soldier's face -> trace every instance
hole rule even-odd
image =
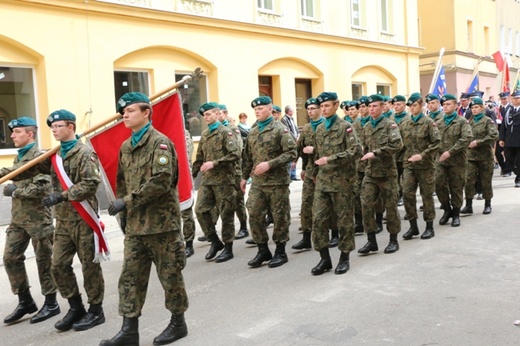
[[[255,115],[258,121],[264,121],[268,119],[272,112],[272,106],[270,105],[262,105],[254,107]]]
[[[512,100],[512,105],[515,107],[519,107],[520,105],[520,97],[513,97]]]
[[[12,133],[10,137],[13,141],[14,145],[18,148],[22,148],[29,144],[31,142],[32,142],[33,137],[33,133],[26,130],[26,128],[20,127],[18,128],[14,128]]]
[[[394,104],[394,109],[396,113],[401,113],[405,111],[406,103],[403,101],[396,101]]]
[[[448,100],[443,103],[444,112],[448,115],[452,114],[455,111],[456,107],[456,102],[453,100]]]
[[[149,120],[150,110],[146,109],[145,111],[142,111],[140,106],[136,103],[124,107],[123,114],[123,119],[125,127],[129,128],[134,132],[139,130],[148,124]]]
[[[367,116],[369,111],[368,106],[364,105],[366,104],[361,104],[359,107],[359,113],[362,117],[366,117]]]
[[[358,116],[359,112],[359,110],[354,106],[349,108],[349,114],[352,119],[354,119]]]
[[[484,108],[484,106],[482,105],[477,105],[479,104],[471,106],[471,109],[472,113],[474,116],[479,114],[483,112]]]
[[[505,98],[500,98],[500,101],[503,106],[507,105],[508,101],[509,102],[507,97],[503,97]]]
[[[391,108],[391,106],[389,102],[385,102],[382,104],[382,108],[383,112],[388,112]]]
[[[427,105],[428,109],[432,112],[435,112],[439,110],[440,104],[439,100],[430,100]]]
[[[380,117],[383,112],[383,102],[377,101],[379,102],[374,102],[370,103],[368,107],[370,116],[374,119],[376,119]]]
[[[420,114],[422,110],[422,106],[418,102],[414,102],[413,104],[409,106],[409,109],[412,115],[416,116]]]
[[[339,101],[325,101],[320,104],[320,106],[321,114],[325,117],[327,118],[332,116],[337,113],[336,112],[339,107]]]
[[[312,120],[317,120],[320,118],[321,114],[320,108],[316,105],[314,104],[312,104],[307,107],[307,112],[309,116]]]
[[[57,141],[66,141],[70,140],[74,138],[74,130],[73,125],[69,124],[65,121],[56,121],[51,124],[51,130],[53,135]]]
[[[219,120],[220,110],[217,108],[215,108],[205,111],[203,114],[204,119],[207,125],[208,124],[212,124]]]

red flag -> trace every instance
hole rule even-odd
[[[504,64],[503,76],[502,81],[502,86],[501,91],[505,92],[506,91],[510,91],[510,78],[509,69],[507,61],[505,61]]]
[[[191,175],[188,156],[184,128],[184,121],[182,113],[181,102],[178,92],[164,99],[153,105],[152,123],[154,128],[167,136],[174,144],[178,158],[179,176],[178,188],[181,210],[187,209],[192,205],[193,199],[193,183]],[[126,128],[122,122],[119,122],[90,137],[89,140],[98,157],[113,191],[115,190],[119,150],[123,142],[131,136],[131,130]]]
[[[500,71],[498,72],[502,72],[504,68],[504,64],[505,62],[503,58],[502,54],[499,50],[492,55],[495,61],[497,68]]]

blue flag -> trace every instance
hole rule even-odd
[[[440,97],[441,97],[445,94],[447,94],[447,89],[446,84],[444,67],[442,66],[439,72],[434,88],[432,93]]]
[[[478,91],[479,81],[478,72],[474,77],[470,84],[470,85],[467,90],[467,93],[471,93],[475,91]]]

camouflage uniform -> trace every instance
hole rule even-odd
[[[56,228],[54,242],[52,264],[52,275],[63,298],[69,299],[80,295],[76,278],[72,266],[74,255],[77,254],[82,266],[83,278],[83,284],[88,297],[88,303],[92,305],[98,305],[102,303],[104,295],[104,280],[100,264],[94,262],[95,252],[94,235],[93,231],[84,219],[79,214],[71,203],[64,202],[55,205]],[[63,159],[63,166],[66,173],[73,183],[69,189],[64,191],[53,168],[51,172],[53,188],[54,192],[59,192],[66,201],[87,201],[94,211],[98,211],[98,203],[96,192],[100,182],[99,163],[96,155],[79,140],[74,147],[69,151]],[[56,154],[61,156],[61,151]]]
[[[134,148],[130,138],[123,143],[120,150],[116,188],[118,197],[123,199],[126,210],[120,213],[121,218],[126,218],[123,267],[119,281],[119,315],[130,318],[139,317],[145,300],[152,262],[155,264],[160,282],[165,292],[165,306],[173,314],[183,314],[189,306],[182,273],[186,263],[186,258],[181,229],[180,207],[177,189],[178,177],[177,157],[172,141],[150,126]]]
[[[215,167],[202,173],[202,177],[201,184],[198,191],[195,211],[199,223],[206,237],[210,239],[216,232],[214,220],[210,212],[216,204],[222,220],[222,242],[227,243],[233,242],[234,236],[235,186],[235,163],[239,160],[240,152],[240,145],[237,144],[236,137],[228,128],[220,124],[214,131],[206,130],[201,134],[201,139],[199,143],[195,162],[193,164],[193,177],[197,176],[203,163],[213,161]]]
[[[403,188],[402,179],[404,171],[403,160],[405,148],[404,147],[396,153],[395,156],[397,173],[398,195],[399,198],[403,197]],[[391,119],[397,123],[401,132],[402,125],[405,121],[410,119],[410,115],[405,112],[400,114],[393,114]]]
[[[366,166],[366,161],[358,160],[356,167],[357,174],[357,178],[356,183],[354,187],[355,201],[354,205],[355,207],[355,214],[360,215],[362,214],[361,203],[361,188],[364,177]],[[363,149],[362,155],[367,153],[366,147],[364,145],[364,140],[363,136],[364,134],[363,127],[360,115],[357,120],[353,123],[353,127],[355,130]]]
[[[353,221],[356,179],[356,164],[361,155],[362,150],[361,145],[354,129],[351,124],[338,118],[327,131],[323,122],[316,128],[315,139],[314,161],[327,156],[327,165],[315,166],[313,174],[316,179],[313,207],[313,241],[315,250],[319,251],[329,246],[329,227],[331,216],[336,214],[339,233],[339,239],[338,248],[341,252],[348,253],[355,249]]]
[[[29,290],[29,282],[24,262],[26,258],[24,254],[31,241],[33,246],[35,255],[41,289],[41,293],[45,296],[56,292],[57,289],[51,274],[52,247],[54,227],[52,220],[51,208],[42,206],[41,199],[51,192],[51,179],[48,173],[40,170],[40,165],[30,171],[33,176],[19,180],[20,176],[13,178],[16,189],[12,195],[12,213],[11,222],[6,231],[6,240],[3,261],[11,286],[12,292],[17,295]],[[21,159],[14,158],[14,167],[2,169],[2,176],[27,163],[42,153],[35,144]]]
[[[276,244],[286,244],[289,239],[290,211],[289,190],[290,179],[287,164],[294,161],[297,155],[296,150],[296,144],[292,136],[283,124],[273,120],[260,132],[258,126],[253,128],[249,134],[243,154],[242,179],[247,180],[251,175],[252,181],[246,206],[250,217],[250,224],[253,240],[258,244],[268,243],[269,237],[265,228],[265,214],[271,209],[274,222],[273,239]],[[252,175],[255,166],[264,161],[269,163],[270,169],[262,175]]]
[[[195,224],[193,212],[193,205],[188,208],[182,211],[181,210],[181,215],[183,228],[183,232],[184,238],[186,242],[194,240],[195,234]],[[187,149],[188,158],[190,166],[190,170],[192,167],[192,156],[194,148],[193,141],[190,133],[185,129],[185,134]]]
[[[313,178],[313,169],[314,165],[313,160],[313,155],[303,153],[303,149],[307,146],[314,146],[315,133],[310,123],[309,124],[305,124],[297,141],[297,149],[298,157],[302,157],[302,168],[305,172],[305,176],[303,181],[302,190],[301,211],[300,209],[301,219],[301,224],[302,232],[309,233],[312,231],[312,210],[315,188],[315,184]]]
[[[403,156],[403,160],[404,172],[402,181],[406,214],[410,220],[414,220],[418,219],[416,204],[416,197],[417,187],[419,184],[423,205],[423,217],[425,221],[433,221],[435,217],[435,208],[433,196],[435,188],[435,162],[440,142],[440,135],[435,122],[431,119],[421,114],[417,121],[409,120],[400,125],[400,131],[402,136],[404,149]],[[409,162],[408,160],[412,155],[421,154],[422,160],[415,162]]]
[[[472,131],[473,139],[477,141],[477,146],[474,148],[468,148],[467,153],[468,166],[466,172],[465,195],[466,199],[472,199],[475,194],[475,184],[479,175],[480,175],[482,183],[482,195],[485,200],[490,200],[493,196],[492,181],[494,166],[494,155],[493,151],[494,145],[498,138],[498,132],[495,124],[492,119],[485,116],[480,119],[476,122],[474,117],[469,121]]]

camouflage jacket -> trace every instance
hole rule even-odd
[[[191,135],[188,130],[185,129],[185,136],[187,152],[188,160],[190,167],[191,170],[192,168],[192,159],[194,148],[193,140]]]
[[[302,168],[305,172],[305,177],[312,179],[314,163],[313,162],[313,154],[305,154],[302,149],[308,146],[315,147],[315,134],[310,123],[304,125],[301,133],[297,141],[297,156],[296,161],[300,156],[302,159]]]
[[[180,230],[181,219],[178,193],[177,189],[178,177],[178,164],[177,157],[173,143],[165,136],[151,126],[134,148],[129,137],[122,145],[120,150],[116,186],[117,197],[124,200],[126,211],[119,214],[127,218],[126,235],[147,235]]]
[[[467,148],[473,137],[470,125],[464,117],[458,116],[447,126],[446,125],[444,119],[438,120],[436,124],[441,136],[441,142],[439,148],[439,155],[442,155],[444,152],[449,151],[451,157],[442,162],[438,163],[445,166],[454,166],[467,160]]]
[[[14,183],[17,187],[12,196],[12,213],[11,224],[22,226],[29,234],[32,238],[39,239],[47,236],[53,232],[54,228],[52,218],[51,208],[42,206],[42,199],[51,193],[51,178],[48,171],[43,172],[37,164],[32,170],[32,177],[27,179],[14,181]],[[14,167],[18,167],[41,155],[40,149],[35,145],[19,160],[17,156],[14,160]]]
[[[242,178],[246,180],[251,176],[253,180],[253,184],[262,186],[279,185],[290,185],[290,178],[287,164],[294,161],[297,157],[296,144],[292,136],[283,123],[273,120],[260,132],[257,126],[252,129],[249,135],[244,149],[242,161]],[[258,176],[252,175],[255,167],[260,163],[265,161],[269,163],[270,169],[263,174]]]
[[[411,118],[410,114],[407,114],[398,122],[395,120],[396,118],[394,113],[392,120],[399,126],[400,133],[404,122],[411,119]],[[396,162],[403,162],[404,158],[405,148],[403,143],[403,147],[394,155]]]
[[[316,128],[315,138],[314,161],[327,156],[327,164],[319,166],[315,165],[313,174],[316,178],[316,190],[331,192],[338,192],[351,189],[357,178],[356,171],[356,166],[357,162],[361,156],[362,148],[352,124],[341,119],[338,117],[329,130],[325,130],[325,121]]]
[[[490,118],[485,116],[476,123],[473,117],[469,122],[472,130],[473,138],[477,142],[477,146],[474,148],[468,148],[467,156],[468,161],[484,161],[493,160],[494,156],[494,145],[498,138],[498,132],[495,122]]]
[[[429,115],[428,113],[428,118],[432,119],[435,122],[444,118],[445,114],[443,111],[439,110],[437,114],[436,115],[432,117],[431,111]]]
[[[69,151],[63,159],[63,166],[66,173],[74,185],[64,192],[53,167],[51,171],[52,182],[54,191],[59,192],[65,198],[64,202],[55,205],[55,216],[57,220],[64,221],[75,221],[83,219],[70,202],[66,201],[75,201],[80,202],[85,200],[90,204],[94,211],[98,211],[98,201],[96,195],[97,189],[100,183],[100,178],[99,165],[97,155],[86,146],[82,142],[78,140],[77,144]],[[57,155],[61,156],[61,152],[58,150]]]
[[[411,169],[434,169],[440,142],[440,134],[434,121],[430,118],[424,115],[416,122],[411,119],[400,125],[400,132],[402,137],[404,150],[403,161],[403,167]],[[408,160],[411,156],[418,154],[422,155],[422,160],[415,162],[408,162]]]
[[[374,178],[391,177],[397,176],[396,163],[394,159],[394,154],[402,148],[402,141],[398,126],[396,123],[386,118],[383,118],[374,129],[370,121],[366,123],[363,129],[364,131],[364,139],[367,152],[374,152],[375,158],[368,160],[365,172],[366,175]]]
[[[196,158],[193,164],[193,177],[197,176],[203,163],[213,161],[215,167],[202,173],[201,185],[235,185],[235,165],[240,157],[240,144],[237,144],[237,135],[228,128],[220,124],[217,129],[210,133],[209,129],[203,130],[197,150]]]
[[[235,125],[230,122],[225,126],[233,133],[235,137],[235,143],[238,145],[239,149],[239,160],[236,161],[234,167],[235,165],[235,176],[240,176],[241,178],[241,161],[242,153],[244,145],[243,142],[244,142],[239,128]]]
[[[355,130],[359,140],[362,147],[362,156],[368,152],[364,143],[364,132],[361,120],[361,116],[358,116],[358,117],[354,122],[352,125],[353,126]],[[357,172],[364,173],[366,168],[367,162],[365,161],[358,160],[356,168]]]

